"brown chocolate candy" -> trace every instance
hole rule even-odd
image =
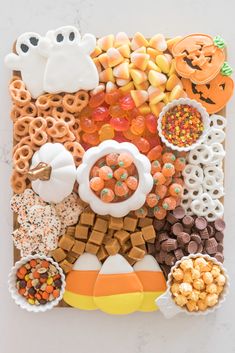
[[[217,252],[214,256],[219,262],[223,263],[224,259],[224,258],[223,254],[222,254],[218,252],[218,254]]]
[[[220,219],[216,219],[214,223],[214,226],[217,231],[223,232],[225,228],[225,223],[223,219],[219,218]]]
[[[207,226],[207,220],[203,217],[197,217],[195,220],[195,225],[198,230],[204,230]]]
[[[165,240],[169,239],[169,236],[167,232],[163,232],[158,235],[158,239],[160,243]]]
[[[176,207],[173,211],[173,215],[178,219],[182,219],[185,215],[185,211],[183,207],[181,206]]]
[[[215,238],[211,238],[205,241],[205,248],[208,254],[211,255],[216,253],[217,251],[217,246],[218,244]]]
[[[166,240],[161,243],[161,247],[164,251],[169,252],[173,250],[177,249],[178,245],[177,240],[175,239],[168,239]]]
[[[182,231],[183,233],[183,225],[180,223],[178,222],[174,224],[171,228],[172,231],[174,235],[178,236]]]
[[[189,234],[185,232],[181,232],[177,237],[177,241],[178,241],[180,245],[184,245],[188,243],[189,243],[191,238]]]
[[[175,250],[174,249],[174,254],[176,258],[177,261],[181,259],[184,255],[183,250],[179,248]]]
[[[222,232],[216,232],[215,235],[215,237],[218,242],[222,242],[224,238],[224,233]]]
[[[161,231],[163,228],[166,222],[164,221],[166,220],[160,220],[154,219],[153,224],[156,231]]]
[[[194,221],[193,217],[189,215],[185,215],[182,221],[183,225],[187,228],[192,228],[193,224],[194,226]]]
[[[198,247],[198,246],[197,242],[192,240],[192,242],[191,240],[187,246],[187,250],[189,254],[193,254],[197,253]]]
[[[168,222],[173,225],[173,224],[177,222],[179,220],[170,212],[169,212],[166,219],[167,221]]]
[[[168,253],[165,257],[165,264],[171,266],[173,266],[175,264],[176,260],[175,256],[172,254]]]
[[[200,233],[201,239],[209,239],[209,233],[206,227],[205,229],[201,230]]]
[[[197,233],[193,233],[192,235],[191,233],[191,240],[196,241],[199,245],[201,242],[201,238]]]

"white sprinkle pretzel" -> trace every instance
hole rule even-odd
[[[194,165],[203,164],[208,164],[212,161],[213,157],[213,152],[210,146],[208,146],[204,144],[202,144],[191,151],[189,152],[188,159],[189,163]]]
[[[223,116],[214,114],[210,116],[210,120],[211,124],[210,122],[211,127],[218,129],[219,129],[223,130],[226,126],[227,120]]]

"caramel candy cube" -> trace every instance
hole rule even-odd
[[[66,258],[67,261],[72,264],[76,261],[77,257],[78,256],[73,256],[69,254],[68,254]]]
[[[123,244],[121,244],[121,249],[123,253],[125,253],[131,249],[132,245],[131,246],[131,241],[129,240]]]
[[[114,229],[108,229],[107,234],[106,232],[107,236],[112,237],[114,235],[115,231]]]
[[[51,255],[55,261],[59,263],[61,261],[65,259],[67,254],[64,250],[60,248],[57,248],[51,251]]]
[[[123,230],[118,230],[120,231],[116,231],[114,234],[114,237],[118,240],[121,245],[125,243],[130,237],[130,235],[127,231]]]
[[[104,247],[102,246],[101,246],[98,251],[97,254],[97,256],[100,261],[104,261],[108,256],[108,254]]]
[[[85,246],[86,244],[84,242],[75,240],[74,246],[72,248],[72,252],[73,252],[78,255],[84,254],[83,253],[85,250]]]
[[[83,240],[87,240],[88,237],[89,227],[78,224],[76,227],[75,234],[75,238]]]
[[[108,224],[107,220],[105,220],[101,218],[97,217],[93,228],[94,230],[104,233],[106,233],[108,228]]]
[[[81,212],[80,219],[80,223],[84,225],[91,225],[91,227],[94,223],[95,218],[95,214],[92,212],[83,212],[82,214]]]
[[[123,228],[123,218],[110,217],[109,224],[109,228],[115,230],[119,230]]]
[[[133,247],[136,246],[142,245],[145,244],[145,241],[143,237],[142,232],[138,231],[140,232],[136,232],[131,234],[130,235],[131,242]]]
[[[74,244],[74,239],[70,236],[65,234],[65,235],[62,236],[59,241],[59,247],[60,247],[65,250],[69,251],[72,247]]]
[[[112,235],[105,234],[103,239],[102,244],[106,245],[108,241],[112,238]]]
[[[68,228],[67,226],[66,233],[67,235],[74,236],[75,235],[75,231],[76,227],[69,226]]]
[[[101,245],[104,237],[104,233],[98,232],[100,231],[92,230],[89,240],[89,242],[99,245]]]
[[[127,231],[134,232],[136,229],[138,221],[138,219],[130,217],[128,217],[128,216],[124,218],[124,220],[123,229]]]
[[[117,239],[115,238],[111,238],[107,243],[105,246],[105,248],[108,254],[110,255],[114,255],[118,253],[120,249],[120,245]]]
[[[134,260],[137,261],[143,258],[145,254],[145,251],[137,247],[133,247],[128,254],[129,257]]]
[[[154,224],[153,223],[153,219],[151,218],[146,217],[144,218],[140,218],[138,224],[138,225],[140,228]]]
[[[136,262],[136,259],[135,261],[132,257],[131,259],[127,254],[122,254],[122,255],[128,262],[132,267]]]
[[[89,242],[88,242],[85,247],[85,251],[92,254],[96,255],[99,249],[99,246],[96,245]]]
[[[146,244],[141,244],[143,245],[138,245],[137,247],[145,251],[145,253],[147,253],[147,249]]]
[[[154,243],[156,237],[156,233],[154,228],[153,225],[148,225],[150,226],[146,226],[141,229],[142,231],[143,237],[146,242]]]
[[[65,259],[63,261],[59,263],[60,266],[66,274],[72,270],[73,265]]]

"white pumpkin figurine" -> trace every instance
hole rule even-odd
[[[30,169],[28,173],[28,177],[32,183],[32,188],[44,201],[48,202],[59,203],[72,192],[76,178],[76,169],[72,155],[66,149],[61,143],[46,143],[33,155]]]
[[[113,140],[106,140],[97,146],[89,149],[84,153],[82,162],[77,169],[77,180],[79,184],[78,192],[80,197],[83,201],[88,203],[93,211],[101,215],[106,215],[108,214],[114,217],[123,217],[131,211],[142,207],[146,200],[146,196],[151,190],[153,186],[153,179],[150,172],[151,170],[151,165],[149,160],[145,155],[141,154],[135,145],[127,142],[119,143]],[[139,183],[135,192],[127,199],[123,201],[110,203],[105,203],[98,197],[95,194],[91,189],[89,185],[89,181],[91,169],[99,159],[110,153],[122,153],[124,152],[131,154],[138,173]]]

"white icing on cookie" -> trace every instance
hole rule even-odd
[[[67,92],[72,93],[82,89],[87,90],[91,90],[98,86],[99,78],[97,69],[90,55],[95,48],[96,44],[96,40],[94,36],[90,34],[85,34],[82,39],[76,27],[72,26],[65,26],[53,31],[49,31],[41,42],[39,47],[41,54],[48,58],[44,78],[44,91],[51,93]]]
[[[44,93],[43,84],[43,80],[46,63],[46,58],[41,55],[38,50],[41,37],[39,34],[32,32],[26,32],[18,37],[16,44],[16,53],[18,54],[12,53],[8,54],[5,58],[5,62],[8,68],[22,72],[21,73],[22,79],[30,93],[33,98],[36,98],[40,95]]]

